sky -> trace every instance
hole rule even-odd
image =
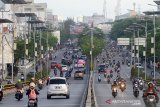
[[[103,13],[103,4],[104,0],[35,0],[35,2],[47,2],[48,8],[51,9],[52,9],[54,15],[58,15],[62,16],[66,18],[66,17],[83,16],[90,16],[94,13],[101,14]],[[133,11],[133,3],[135,3],[136,4],[135,9],[136,7],[136,11],[141,12],[150,10],[150,11],[154,9],[155,11],[157,7],[148,5],[149,4],[156,4],[153,1],[153,0],[106,0],[107,16],[109,18],[115,19],[114,18],[116,14],[115,9],[118,2],[119,1],[120,3],[120,8],[118,9],[120,14],[123,14],[128,12],[127,8],[128,9],[132,9]]]

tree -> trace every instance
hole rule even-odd
[[[75,25],[75,21],[74,23],[73,19],[69,18],[65,21],[63,21],[65,22],[61,24],[63,24],[61,32],[61,43],[62,43],[69,39],[70,38],[71,40],[74,36],[70,34],[70,27],[71,25]]]

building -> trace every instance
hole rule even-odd
[[[101,23],[100,25],[99,23],[97,27],[102,30],[104,34],[109,34],[110,30],[111,32],[112,24],[106,23]]]
[[[160,0],[154,0],[154,1],[157,5],[157,10],[160,11]]]
[[[137,16],[138,15],[134,10],[130,10],[128,13],[120,15],[115,17],[115,20],[119,20],[129,18],[133,18]]]
[[[55,31],[51,33],[58,39],[58,44],[60,44],[60,31]]]
[[[89,25],[91,25],[93,22],[93,26],[96,27],[101,23],[103,23],[113,21],[112,19],[106,19],[104,16],[104,15],[93,14],[92,16],[83,16],[83,23],[85,23]]]

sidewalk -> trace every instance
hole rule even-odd
[[[31,71],[34,71],[34,65],[33,67],[34,62],[32,61],[33,62],[29,62],[26,66],[27,70],[26,68],[26,75]],[[14,79],[13,83],[16,83],[18,79],[22,78],[21,77],[21,73],[25,73],[25,70],[24,72],[25,69],[20,69],[20,70],[17,75],[18,76],[14,77]],[[42,69],[42,64],[39,65],[37,62],[36,65],[38,65],[38,71],[41,71]],[[2,85],[4,85],[8,83],[8,80],[6,80],[2,82]],[[59,51],[61,50],[56,50],[58,51],[53,51],[53,54],[55,54]],[[10,78],[9,80],[11,80]]]

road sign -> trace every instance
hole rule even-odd
[[[145,46],[146,40],[146,38],[135,38],[134,40],[134,44],[137,45],[142,46],[140,45]]]
[[[117,40],[118,44],[116,45],[130,45],[130,39],[128,38],[118,38]]]

